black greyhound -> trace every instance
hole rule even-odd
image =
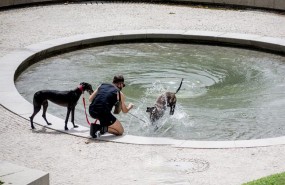
[[[91,95],[93,92],[92,86],[88,83],[82,82],[76,89],[68,91],[45,90],[43,90],[39,91],[34,94],[33,101],[34,111],[30,118],[31,128],[34,129],[33,120],[34,116],[40,111],[42,105],[43,107],[43,112],[42,116],[48,125],[52,124],[48,122],[46,118],[46,112],[48,105],[48,100],[52,102],[61,106],[67,107],[67,113],[65,121],[65,125],[64,129],[68,131],[68,129],[67,125],[70,113],[71,111],[71,121],[73,124],[74,128],[77,128],[78,126],[74,124],[74,111],[78,101],[81,95],[85,91],[86,91]]]
[[[150,114],[150,119],[152,124],[164,115],[164,113],[167,107],[170,107],[170,115],[173,115],[175,110],[176,104],[177,98],[176,100],[176,95],[182,86],[183,78],[182,79],[179,88],[177,89],[175,93],[171,92],[166,92],[159,96],[156,101],[155,105],[152,107],[147,107],[146,113],[147,112],[151,113]]]

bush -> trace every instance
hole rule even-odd
[[[285,185],[285,172],[277,174],[276,174],[269,176],[256,180],[243,184],[244,185]]]

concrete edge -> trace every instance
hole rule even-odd
[[[280,11],[284,11],[285,9],[285,2],[282,0],[145,0],[141,1],[137,0],[128,0],[127,2],[132,1],[130,2],[162,3],[175,3],[180,4],[178,3],[189,4],[206,4],[222,6],[228,5],[226,6],[241,7],[246,7],[263,9],[267,9]],[[0,4],[0,8],[9,8],[14,7],[25,6],[41,4],[64,3],[67,5],[71,2],[71,3],[75,2],[76,3],[80,2],[82,0],[72,0],[68,1],[60,0],[1,0]],[[111,1],[105,0],[106,3],[110,2]],[[87,3],[89,2],[85,0]],[[120,2],[119,0],[117,1]],[[123,2],[122,0],[120,1]]]
[[[21,185],[19,184],[39,185],[49,185],[49,173],[44,172],[39,170],[32,169],[14,164],[4,161],[0,161],[0,173],[1,181],[3,181],[5,185],[6,184]]]
[[[216,32],[185,30],[125,30],[127,31],[105,32],[92,34],[78,35],[70,37],[53,40],[31,45],[6,55],[0,59],[1,68],[0,69],[0,83],[0,103],[9,110],[22,117],[29,120],[29,117],[32,113],[32,104],[25,100],[17,91],[14,81],[18,75],[30,65],[46,56],[55,52],[64,51],[69,49],[92,44],[98,44],[135,41],[142,41],[150,39],[155,40],[181,41],[189,43],[195,43],[199,42],[231,45],[259,49],[285,54],[285,40],[283,39],[253,35],[240,34],[236,33]],[[252,147],[256,147],[276,145],[281,145],[285,144],[285,137],[269,138],[265,139],[228,141],[203,141],[177,140],[169,138],[146,137],[127,135],[116,137],[111,135],[101,136],[99,140],[133,144],[162,145],[172,145],[173,147],[192,148],[229,148]],[[55,124],[48,127],[39,114],[33,119],[37,124],[65,133],[81,137],[90,138],[89,133],[89,128],[82,126],[78,128],[67,131],[64,130],[64,125]],[[49,114],[47,115],[52,123],[64,123],[64,120]]]

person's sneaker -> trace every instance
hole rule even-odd
[[[101,126],[96,124],[91,124],[90,127],[90,136],[93,138],[98,138],[98,132],[100,132],[101,128]]]
[[[98,138],[101,137],[101,131],[99,130],[97,131],[96,131],[95,135],[96,137],[94,138]]]

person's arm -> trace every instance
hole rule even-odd
[[[95,97],[98,90],[98,88],[90,95],[89,100],[89,102],[92,102]]]
[[[125,97],[123,93],[121,92],[120,91],[121,95],[121,104],[122,112],[125,113],[129,112],[129,110],[133,108],[134,105],[131,103],[130,102],[128,106],[126,106],[125,101]]]

